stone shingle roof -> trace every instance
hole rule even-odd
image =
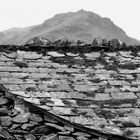
[[[130,51],[108,52],[99,51],[97,52],[79,52],[75,53],[63,51],[61,49],[61,52],[53,50],[46,51],[46,54],[39,53],[35,51],[25,51],[17,50],[12,52],[7,52],[1,51],[0,58],[0,74],[1,92],[6,92],[9,99],[9,92],[10,94],[10,98],[14,98],[16,110],[22,110],[19,101],[20,98],[24,104],[24,111],[32,106],[41,112],[46,113],[49,117],[54,118],[52,122],[57,120],[62,123],[70,125],[76,129],[86,132],[88,134],[108,138],[112,137],[112,139],[123,139],[132,138],[136,139],[140,138],[140,108],[139,110],[140,102],[140,66],[140,53],[135,53]],[[1,100],[5,97],[3,94],[0,98]],[[26,112],[25,114],[24,120],[26,117]],[[13,122],[16,121],[17,117]]]

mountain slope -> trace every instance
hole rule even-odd
[[[47,38],[52,41],[58,39],[65,37],[69,39],[76,40],[81,40],[85,41],[89,43],[93,40],[93,38],[97,37],[109,39],[116,38],[123,41],[127,44],[137,44],[140,42],[135,39],[131,38],[128,36],[126,34],[123,30],[114,24],[110,19],[106,18],[104,18],[92,12],[89,12],[82,10],[75,12],[70,12],[56,15],[52,18],[45,21],[42,24],[24,28],[16,28],[3,32],[2,32],[5,36],[0,38],[0,44],[22,44],[32,37],[39,36]]]

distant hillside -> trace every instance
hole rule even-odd
[[[92,42],[93,38],[97,37],[100,38],[104,38],[108,39],[117,38],[122,41],[126,43],[127,45],[134,44],[140,44],[140,42],[139,41],[128,36],[126,34],[123,30],[114,24],[110,19],[106,18],[104,18],[92,12],[89,12],[82,10],[79,11],[75,12],[70,12],[56,15],[50,19],[47,20],[42,23],[43,24],[28,27],[24,28],[13,28],[0,33],[0,44],[14,44],[21,45],[29,39],[35,36],[39,36],[47,38],[53,41],[61,38],[66,37],[71,40],[82,40],[87,42],[90,43]]]

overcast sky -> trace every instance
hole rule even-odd
[[[128,35],[138,39],[140,40],[140,0],[0,0],[0,31],[5,30],[9,28],[16,27],[24,27],[32,25],[40,24],[41,23],[45,20],[55,15],[56,14],[71,11],[77,11],[81,9],[88,10],[86,11],[91,11],[105,17],[111,18],[113,22],[124,30],[125,30]]]

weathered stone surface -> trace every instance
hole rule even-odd
[[[97,90],[98,87],[94,86],[80,85],[75,85],[75,88],[74,89],[79,92],[93,91]]]
[[[17,123],[13,124],[12,123],[11,129],[14,130],[18,128],[20,128],[21,124],[15,124]]]
[[[27,98],[30,97],[30,94],[27,93],[23,91],[13,91],[11,90],[12,93],[18,95],[18,96],[27,97]]]
[[[47,136],[43,136],[38,140],[59,140],[58,136],[56,135],[58,134],[53,135],[55,134],[51,134]]]
[[[67,136],[59,136],[59,140],[75,140],[73,137]]]
[[[16,135],[15,133],[14,137],[18,140],[24,140],[24,137],[20,135]]]
[[[96,100],[110,100],[111,98],[109,94],[96,93],[95,96],[94,100],[95,99]]]
[[[7,107],[0,107],[0,115],[3,116],[7,116],[9,111],[8,111]]]
[[[36,124],[31,122],[30,123],[26,123],[21,126],[22,129],[25,130],[31,130],[29,129],[36,127],[34,126],[38,124]]]
[[[64,137],[71,137],[75,139],[84,139],[91,138],[84,135],[73,135],[81,130],[77,130],[71,126],[67,127],[66,122],[62,125],[63,121],[58,119],[62,118],[73,123],[78,123],[85,127],[119,135],[130,135],[133,137],[140,137],[138,134],[140,125],[139,120],[140,116],[140,112],[139,108],[140,104],[139,96],[140,86],[140,80],[139,75],[140,71],[139,64],[140,56],[134,56],[132,52],[93,52],[83,53],[81,52],[76,54],[72,53],[66,53],[66,57],[65,55],[55,51],[48,51],[43,57],[41,52],[40,54],[30,51],[25,52],[23,51],[18,51],[16,57],[12,54],[4,53],[8,56],[0,55],[0,83],[4,85],[9,91],[21,98],[20,100],[13,99],[16,101],[5,102],[5,94],[7,94],[6,90],[0,87],[1,92],[0,96],[0,117],[2,118],[1,125],[3,127],[10,127],[11,132],[8,133],[13,136],[17,135],[16,139],[23,139],[24,135],[29,133],[29,131],[34,133],[33,135],[38,139],[58,139],[54,135],[59,131],[58,135],[67,135]],[[25,103],[29,102],[47,111],[45,113],[52,113],[52,115],[41,114],[41,116],[32,111],[32,106],[26,107]],[[26,66],[17,64],[19,61],[26,64]],[[7,117],[12,119],[12,121],[5,121]],[[28,102],[20,101],[24,100]],[[56,116],[61,118],[55,118]],[[50,136],[52,133],[56,133]],[[130,127],[132,131],[129,130]]]
[[[30,67],[26,68],[21,68],[21,71],[27,73],[32,73],[39,72],[37,68],[35,67]]]
[[[65,128],[61,126],[51,123],[45,123],[45,125],[56,129],[59,131],[60,130],[61,131],[65,131]]]
[[[71,115],[71,109],[70,108],[60,107],[53,107],[53,109],[52,109],[55,114],[60,115]]]
[[[39,126],[32,130],[31,133],[36,134],[47,134],[45,135],[52,133],[53,132],[50,127],[48,127],[44,125],[45,126]]]
[[[20,114],[18,115],[12,119],[14,121],[12,122],[20,123],[24,123],[28,122],[28,114]]]
[[[7,127],[11,125],[12,124],[12,120],[11,117],[7,116],[3,116],[5,117],[0,117],[0,121],[2,126]]]
[[[8,99],[5,98],[1,98],[0,96],[0,106],[3,105],[7,104],[8,103]]]
[[[83,136],[79,136],[78,135],[77,140],[87,140],[89,139]]]
[[[93,52],[91,53],[87,53],[83,54],[87,57],[92,58],[98,58],[100,55],[101,54],[97,52]]]
[[[40,100],[35,98],[24,98],[24,100],[32,103],[38,105],[40,105]]]
[[[123,131],[120,131],[122,130],[118,127],[106,126],[105,125],[104,131],[107,132],[114,134],[123,135]]]
[[[117,99],[134,99],[138,97],[133,93],[131,92],[123,92],[121,93],[111,93],[112,98]]]
[[[59,52],[51,51],[53,52],[48,52],[47,54],[54,57],[64,57],[66,55],[62,54],[58,53]]]
[[[14,138],[10,133],[8,130],[0,128],[0,138],[3,139],[14,139]]]
[[[55,120],[55,119],[48,115],[44,115],[44,120],[48,122],[55,123],[59,122]]]
[[[70,135],[71,133],[71,131],[65,131],[61,132],[57,132],[58,135]]]
[[[21,72],[21,69],[18,67],[13,67],[7,66],[3,66],[1,67],[0,68],[0,72],[6,72],[4,71],[11,72]]]
[[[15,84],[12,84],[8,83],[10,84],[5,84],[5,87],[10,91],[20,91],[21,90],[19,86],[20,85]]]
[[[65,54],[68,56],[74,57],[80,55],[77,53],[78,54],[70,53],[70,52]]]
[[[36,59],[40,59],[42,56],[42,54],[38,54],[37,52],[30,52],[18,51],[17,54],[18,52],[18,57],[20,57],[24,59],[29,59],[33,60]]]
[[[140,127],[135,127],[137,128],[127,128],[125,131],[126,135],[130,137],[140,137]]]
[[[77,132],[73,133],[73,135],[81,137],[79,136],[83,137],[81,136],[86,137],[90,137],[92,136],[88,134],[83,132]]]
[[[7,54],[9,53],[4,53],[2,54],[8,58],[13,59],[15,59],[17,56],[17,52],[13,52],[11,53]]]
[[[30,113],[28,117],[28,118],[30,121],[39,122],[43,121],[42,117],[38,114],[34,114]]]
[[[26,135],[23,137],[27,140],[36,140],[36,137],[34,135],[30,134]]]

